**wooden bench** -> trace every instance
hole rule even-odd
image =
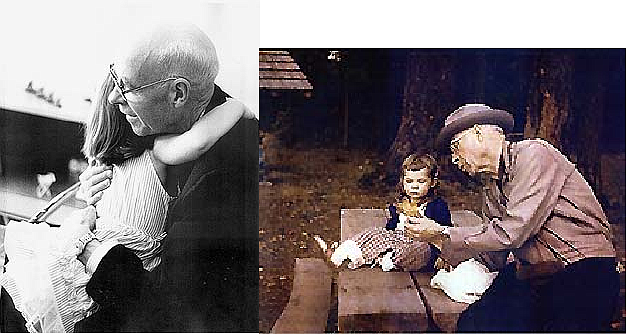
[[[331,291],[331,273],[329,267],[322,259],[310,258],[301,259],[297,258],[295,262],[293,286],[289,301],[283,312],[272,329],[271,333],[321,333],[325,332],[330,307]]]
[[[338,326],[340,331],[393,331],[397,332],[410,331],[427,331],[429,317],[443,332],[454,332],[459,315],[467,308],[468,304],[454,302],[443,291],[429,287],[433,273],[384,272],[379,268],[340,272],[338,286],[339,307],[338,312]],[[343,241],[369,227],[386,225],[386,212],[382,209],[342,209],[341,214],[341,237]],[[478,224],[480,220],[473,212],[463,210],[450,212],[456,226],[466,226]]]

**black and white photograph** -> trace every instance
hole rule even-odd
[[[0,5],[0,268],[0,332],[258,332],[258,312],[258,96],[259,1],[182,1],[178,2],[122,1],[7,2]]]

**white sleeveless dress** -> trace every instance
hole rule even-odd
[[[85,272],[85,266],[77,260],[75,252],[60,249],[58,229],[50,227],[46,224],[31,224],[23,222],[12,222],[6,227],[5,238],[5,249],[9,259],[5,273],[0,275],[0,283],[10,294],[16,307],[25,318],[27,329],[31,332],[73,332],[76,323],[97,311],[98,305],[86,294],[85,287],[91,276]],[[94,233],[99,240],[103,241],[115,239],[121,244],[134,251],[142,261],[144,269],[151,271],[160,264],[161,241],[166,235],[164,228],[169,204],[173,199],[164,189],[153,166],[149,152],[145,151],[142,155],[125,161],[120,165],[114,165],[112,182],[97,205],[98,217]]]

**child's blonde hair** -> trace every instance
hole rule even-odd
[[[126,120],[124,115],[119,111],[118,106],[108,103],[108,96],[115,88],[111,75],[107,74],[94,101],[94,105],[91,118],[85,126],[84,133],[84,142],[82,151],[88,160],[97,160],[103,163],[108,164],[120,163],[127,159],[141,155],[146,149],[152,147],[153,136],[140,137],[133,132],[131,126]]]

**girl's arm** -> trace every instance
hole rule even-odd
[[[155,158],[167,165],[178,165],[196,159],[206,152],[224,135],[235,125],[242,116],[246,118],[254,118],[255,116],[249,109],[240,102],[234,99],[227,99],[227,101],[213,109],[197,121],[189,131],[176,135],[165,135],[157,137],[154,142],[153,153]]]

